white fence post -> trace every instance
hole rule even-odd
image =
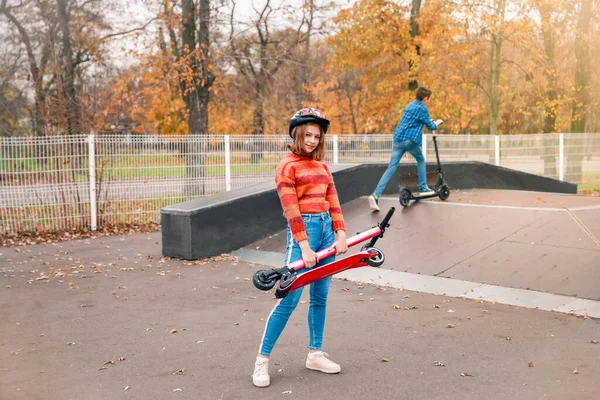
[[[499,135],[495,135],[495,164],[496,166],[500,166],[500,137]]]
[[[230,138],[229,134],[224,136],[225,158],[225,179],[226,191],[231,191],[231,169],[230,146]]]
[[[97,209],[96,186],[96,177],[95,154],[95,137],[93,132],[88,136],[89,170],[89,190],[90,204],[91,230],[94,231],[97,229]]]
[[[428,135],[424,134],[422,136],[422,152],[424,157],[425,163],[427,160],[427,136]]]
[[[338,143],[338,135],[333,135],[333,162],[334,164],[338,164],[339,160]]]
[[[564,180],[564,134],[562,133],[560,134],[559,135],[559,180],[562,181]]]

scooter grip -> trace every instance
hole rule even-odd
[[[316,253],[317,258],[317,262],[321,261],[321,260],[330,256],[335,255],[336,251],[336,249],[332,247],[331,248],[325,249],[320,251]],[[290,271],[297,271],[303,268],[304,268],[304,260],[301,258],[289,264],[287,267]]]
[[[379,225],[383,232],[388,225],[389,221],[394,213],[395,211],[395,207],[391,207],[384,218],[380,223]]]

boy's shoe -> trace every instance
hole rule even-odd
[[[266,387],[270,385],[270,377],[268,373],[268,369],[269,359],[262,357],[257,357],[256,359],[254,372],[252,376],[253,384],[258,387]]]
[[[432,195],[436,192],[428,187],[424,190],[420,190],[420,195]]]
[[[378,198],[374,195],[370,195],[368,198],[369,205],[371,209],[375,211],[379,211],[380,209],[380,207],[378,205]]]
[[[319,350],[318,352],[310,352],[307,357],[306,364],[306,368],[319,371],[330,374],[339,373],[341,369],[340,365],[332,361],[327,358],[328,354]]]

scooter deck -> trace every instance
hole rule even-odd
[[[377,253],[370,253],[367,249],[345,257],[322,266],[317,267],[299,275],[294,274],[287,279],[280,281],[275,294],[277,298],[283,298],[288,294],[304,286],[346,270],[366,266],[368,265],[365,260],[369,258],[377,257]]]

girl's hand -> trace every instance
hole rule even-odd
[[[298,243],[301,249],[302,253],[302,258],[304,262],[306,268],[311,268],[315,266],[317,262],[317,257],[315,252],[311,249],[309,244],[307,240]]]
[[[348,249],[346,234],[346,232],[342,230],[340,230],[336,232],[337,234],[337,238],[334,243],[333,246],[336,250],[336,255],[338,255],[346,253]]]

